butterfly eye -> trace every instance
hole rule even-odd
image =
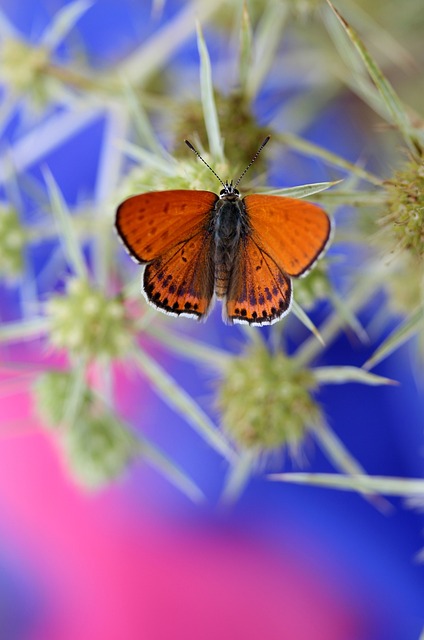
[[[238,190],[232,187],[232,185],[230,184],[220,191],[220,196],[231,195],[239,196],[240,194]]]

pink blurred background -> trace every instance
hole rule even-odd
[[[39,370],[46,364],[45,348],[38,345],[12,349],[2,346],[0,369],[0,640],[417,640],[424,623],[424,569],[413,560],[422,546],[422,516],[397,500],[390,516],[383,516],[358,495],[272,483],[261,477],[253,478],[234,508],[224,513],[215,507],[227,470],[225,463],[180,418],[154,395],[134,372],[119,368],[117,390],[120,414],[161,448],[196,481],[209,499],[205,507],[194,506],[157,472],[139,461],[122,481],[99,493],[87,494],[72,482],[54,435],[36,422],[29,394],[29,382],[9,370],[4,362],[27,363]],[[402,382],[395,390],[347,385],[324,389],[320,397],[331,428],[371,474],[423,477],[423,395],[415,388],[408,353],[401,351],[385,362],[378,372]],[[182,0],[167,0],[162,19],[151,20],[151,3],[138,0],[98,0],[79,21],[76,38],[94,69],[106,68],[130,53],[187,4]],[[48,164],[70,206],[97,193],[97,181],[109,128],[102,104],[86,124],[83,112],[69,110],[76,133],[45,154],[33,167],[21,152],[23,182],[30,177],[41,191],[46,188],[39,166]],[[342,100],[322,109],[303,135],[356,163],[371,154],[366,123],[362,129],[362,113],[349,101],[349,117],[355,120],[346,127],[346,103]],[[0,5],[18,31],[34,43],[57,10],[67,3],[62,0],[2,0]],[[292,71],[278,68],[254,105],[261,123],[274,120],[279,107],[292,96],[308,95],[302,78],[297,86]],[[284,186],[335,179],[322,162],[291,155],[281,165],[270,162],[272,184]],[[167,76],[179,96],[198,89],[198,52],[194,33],[171,62]],[[194,374],[192,364],[171,359],[159,350],[155,357],[206,410],[212,409],[210,377]],[[235,352],[244,335],[223,325],[217,312],[206,325],[189,327],[195,336]],[[31,122],[17,109],[2,133],[2,145],[12,152],[30,148]],[[344,336],[325,355],[327,364],[363,364],[373,349],[356,350]],[[1,321],[19,319],[25,293],[0,285]],[[210,25],[204,30],[213,61],[220,70],[226,65],[226,34]],[[42,271],[57,246],[55,238],[29,249],[35,274]],[[52,141],[68,115],[63,105],[47,112],[37,133],[47,126]],[[29,226],[47,215],[26,195],[22,221]],[[308,449],[312,471],[335,471],[318,447]],[[59,51],[66,63],[75,49],[65,47]],[[39,285],[42,301],[50,293]],[[82,112],[82,123],[74,125]]]
[[[97,494],[86,494],[69,477],[54,436],[37,424],[27,385],[5,370],[3,377],[8,393],[0,398],[2,423],[0,455],[0,640],[211,640],[220,639],[321,640],[355,640],[380,637],[385,615],[384,594],[373,594],[345,557],[288,513],[285,526],[273,527],[271,512],[250,513],[236,508],[226,513],[209,508],[195,507],[146,467],[132,470],[120,483]],[[32,363],[37,360],[37,349],[14,351],[15,364],[29,356]],[[156,402],[147,389],[138,387],[138,399],[145,407]]]

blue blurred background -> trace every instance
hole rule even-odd
[[[212,506],[196,507],[147,465],[135,465],[122,482],[91,496],[73,484],[50,436],[37,427],[27,386],[18,381],[13,388],[6,366],[3,377],[8,380],[0,397],[1,434],[0,459],[0,640],[142,640],[229,638],[291,640],[418,640],[424,621],[424,575],[416,557],[422,546],[422,515],[394,498],[392,512],[385,516],[358,495],[322,489],[276,484],[259,477],[252,479],[236,506],[222,514],[214,508],[226,473],[223,461],[140,380],[123,373],[121,393],[124,414],[190,474],[205,492]],[[318,398],[334,431],[370,474],[421,478],[423,469],[423,395],[411,368],[411,348],[408,344],[378,367],[378,373],[401,382],[396,388],[339,385],[323,388]],[[75,133],[31,164],[31,133],[57,120],[73,126],[63,107],[49,107],[43,115],[31,115],[18,108],[3,131],[0,153],[17,152],[23,169],[17,182],[31,176],[42,189],[41,167],[48,164],[70,206],[95,196],[108,122],[100,109],[74,117]],[[190,4],[166,1],[154,16],[150,3],[131,0],[97,0],[73,29],[72,47],[58,49],[58,59],[67,60],[72,49],[83,52],[90,66],[102,71],[126,57]],[[301,134],[355,162],[364,153],[379,171],[385,165],[369,145],[367,124],[353,104],[346,123],[346,98],[338,97],[320,110]],[[31,42],[35,42],[63,3],[59,0],[2,0],[0,7],[16,30]],[[281,186],[333,179],[330,171],[320,162],[288,153],[270,168],[270,183]],[[207,374],[155,347],[155,356],[191,395],[210,408],[214,387]],[[198,57],[194,31],[166,64],[167,75],[176,78],[181,92],[190,95],[197,81]],[[201,328],[183,320],[183,327],[199,338],[237,352],[244,334],[221,323],[218,312]],[[297,90],[289,70],[265,88],[255,104],[258,119],[266,126],[274,114],[272,105]],[[320,364],[361,364],[374,350],[342,336],[321,357]],[[1,316],[4,321],[19,318],[28,288],[0,286]],[[46,350],[40,344],[2,347],[3,360],[42,365]],[[216,23],[204,28],[213,63],[225,66],[225,37]],[[306,449],[311,471],[334,470],[319,448],[311,443]],[[20,217],[29,224],[45,215],[24,192]],[[38,244],[31,257],[37,274],[51,257],[53,243]],[[379,300],[364,310],[364,322],[382,305]],[[290,131],[290,121],[281,126]]]

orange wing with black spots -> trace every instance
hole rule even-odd
[[[145,269],[143,277],[143,290],[149,302],[161,311],[174,315],[181,315],[201,319],[207,316],[214,293],[214,239],[213,234],[202,231],[191,238],[175,246],[148,264]]]
[[[319,207],[306,201],[278,196],[254,195],[248,195],[243,200],[252,230],[252,236],[259,247],[268,254],[287,275],[298,277],[304,275],[325,250],[329,241],[331,233],[331,223],[327,214]]]
[[[116,228],[120,237],[131,256],[141,263],[147,263],[161,256],[180,243],[207,229],[211,213],[218,198],[216,194],[206,191],[178,190],[145,193],[131,197],[123,202],[117,210],[116,223]]]
[[[224,314],[224,318],[230,323],[239,323],[255,325],[261,325],[272,324],[288,312],[291,304],[292,291],[290,278],[284,273],[273,259],[258,246],[252,236],[248,235],[240,241],[239,248],[234,266],[230,274]]]

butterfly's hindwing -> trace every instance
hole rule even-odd
[[[290,308],[292,296],[292,290],[290,278],[283,272],[273,259],[258,246],[252,236],[248,235],[241,240],[235,263],[230,275],[224,315],[224,319],[231,323],[240,323],[260,326],[274,323],[286,314]]]
[[[161,311],[174,315],[181,315],[201,319],[207,315],[212,301],[214,290],[213,236],[209,233],[202,231],[172,249],[146,266],[143,277],[143,290],[149,302]]]

